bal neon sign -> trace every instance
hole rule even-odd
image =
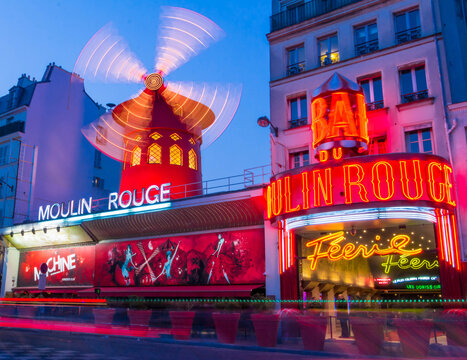
[[[425,267],[427,270],[439,267],[439,263],[437,259],[432,262],[425,259],[421,259],[416,257],[409,258],[404,255],[400,257],[397,261],[393,261],[393,255],[388,255],[385,262],[380,265],[384,267],[384,271],[387,275],[389,273],[392,267],[397,267],[403,270],[408,269],[417,270]]]
[[[114,192],[108,195],[107,210],[125,209],[131,207],[138,207],[144,205],[149,205],[170,200],[170,189],[171,183],[165,183],[159,186],[157,185],[152,185],[141,191],[134,190],[132,191],[126,190],[120,193]],[[72,200],[67,203],[56,203],[51,205],[39,206],[38,219],[40,221],[52,219],[63,218],[92,213],[92,196],[87,199],[83,198],[76,202]]]
[[[270,219],[280,215],[284,217],[293,216],[295,212],[329,206],[362,203],[396,201],[427,201],[437,204],[441,203],[450,206],[456,206],[454,198],[452,168],[446,160],[436,156],[420,154],[389,154],[385,155],[368,156],[305,166],[299,174],[296,169],[283,173],[272,179],[271,184],[266,188],[267,208],[267,214]]]
[[[375,255],[387,255],[396,254],[409,256],[419,254],[422,252],[422,248],[411,250],[404,249],[411,240],[409,236],[405,235],[397,235],[392,238],[388,248],[380,248],[379,244],[374,244],[369,248],[365,245],[361,244],[356,247],[354,243],[349,242],[344,245],[341,244],[344,239],[344,231],[340,231],[319,238],[306,243],[306,247],[313,247],[313,253],[307,256],[307,260],[311,261],[310,265],[311,271],[315,270],[319,259],[325,258],[331,261],[346,260],[350,260],[354,259],[358,256],[362,256],[364,258],[368,258]]]

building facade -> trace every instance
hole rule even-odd
[[[401,159],[405,157],[435,155],[452,164],[453,178],[458,190],[454,193],[457,218],[455,223],[459,241],[458,253],[463,259],[466,240],[465,226],[467,200],[461,191],[465,186],[465,160],[455,156],[466,151],[465,127],[452,116],[452,108],[463,114],[462,84],[451,85],[456,80],[449,76],[449,61],[454,61],[454,50],[465,33],[465,20],[462,16],[462,2],[412,1],[288,1],[272,0],[271,32],[267,35],[270,46],[271,161],[273,176],[272,183],[288,174],[310,171],[321,162],[319,149],[320,127],[311,123],[320,117],[320,107],[312,105],[317,96],[314,91],[325,83],[337,73],[360,85],[364,93],[368,123],[368,152],[363,149],[361,155],[380,156],[380,160]],[[361,206],[352,206],[346,200],[348,211],[358,210],[354,221],[349,218],[327,227],[315,220],[294,233],[302,239],[292,241],[295,253],[287,261],[294,264],[295,268],[291,277],[297,284],[295,289],[282,289],[281,295],[289,297],[332,298],[339,293],[349,296],[375,296],[385,292],[395,297],[414,289],[424,289],[435,295],[442,285],[430,282],[403,280],[416,277],[417,271],[396,273],[390,281],[387,274],[376,271],[382,265],[350,263],[324,266],[323,271],[310,271],[307,246],[315,239],[338,230],[350,235],[350,239],[371,246],[375,236],[384,236],[381,232],[391,228],[391,237],[407,234],[430,242],[417,244],[428,252],[434,249],[436,220],[426,222],[414,223],[403,217],[388,222],[377,220],[367,223],[359,221]],[[288,217],[272,216],[272,227],[291,226],[291,220],[284,222]],[[320,209],[320,212],[337,211],[337,216],[344,216],[340,208]],[[457,23],[448,25],[448,14],[457,15]],[[427,203],[415,202],[409,206],[422,207]],[[466,67],[463,58],[457,66],[462,70]],[[428,278],[428,269],[417,272]],[[446,43],[447,31],[453,36]],[[334,110],[329,105],[327,116]],[[381,209],[379,203],[374,203],[376,209]],[[461,264],[455,272],[462,272]],[[427,262],[438,261],[427,257]],[[277,241],[281,243],[280,230]],[[453,282],[458,286],[458,277]],[[359,161],[366,162],[363,156]]]

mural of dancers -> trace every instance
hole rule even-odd
[[[171,238],[159,238],[126,242],[102,243],[96,245],[96,278],[99,286],[158,286],[181,285],[254,284],[264,283],[264,229],[248,229],[246,230],[220,232],[182,236]]]

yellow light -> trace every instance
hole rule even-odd
[[[175,145],[174,145],[172,146],[171,146],[169,151],[170,155],[170,164],[173,165],[177,165],[182,166],[183,162],[182,158],[182,150],[179,146]]]

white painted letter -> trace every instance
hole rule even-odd
[[[156,185],[150,185],[146,191],[145,195],[145,199],[147,204],[154,204],[158,202],[159,202],[159,196],[157,193],[152,200],[149,197],[151,190],[159,190],[159,187]]]
[[[48,220],[50,213],[50,205],[46,205],[45,209],[45,211],[41,205],[39,208],[39,215],[38,220],[40,221],[44,220]]]
[[[161,202],[162,202],[170,200],[170,189],[171,183],[164,183],[166,184],[162,184],[161,189]],[[167,197],[165,196],[166,194],[167,196]],[[167,188],[169,189],[166,189]]]
[[[116,209],[118,208],[117,201],[118,197],[118,193],[114,192],[109,194],[108,210],[111,210],[113,205],[115,210]]]

